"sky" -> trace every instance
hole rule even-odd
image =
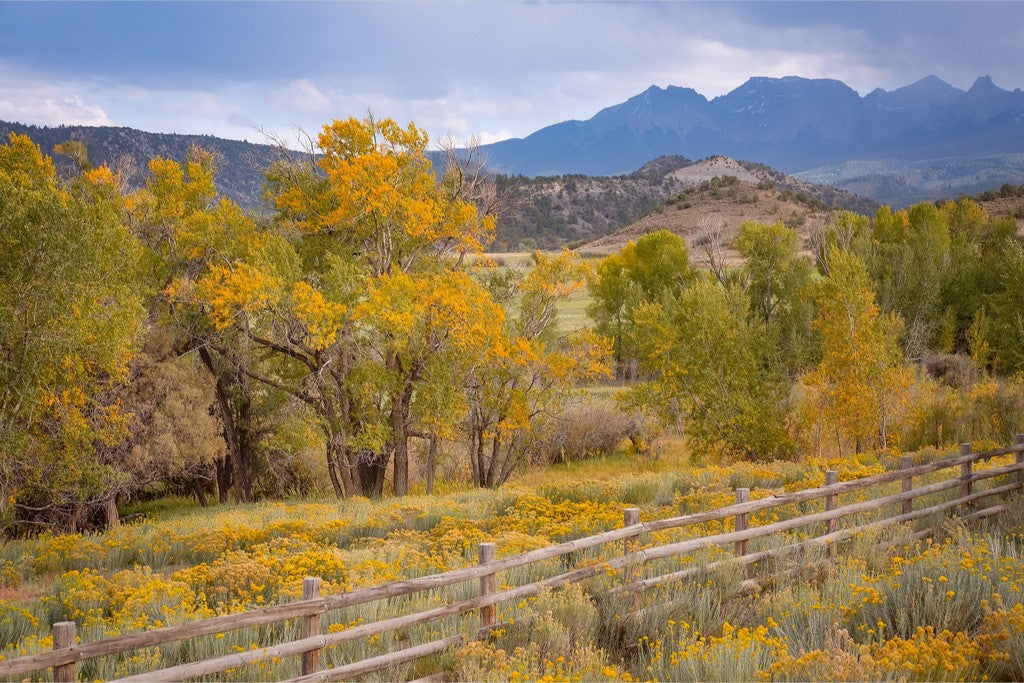
[[[450,137],[462,145],[473,138],[482,143],[523,136],[558,121],[587,118],[654,85],[691,87],[709,98],[729,92],[753,76],[837,78],[864,95],[878,86],[889,91],[933,74],[964,90],[983,74],[1005,89],[1024,88],[1024,2],[799,3],[573,2],[143,2],[0,2],[0,120],[43,125],[75,124],[127,126],[155,132],[200,133],[256,142],[293,139],[297,131],[315,132],[332,119],[367,115],[413,121],[429,132],[433,144]]]

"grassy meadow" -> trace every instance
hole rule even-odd
[[[623,507],[640,506],[644,521],[715,508],[734,502],[734,488],[749,487],[752,499],[822,485],[825,469],[838,469],[841,481],[897,468],[898,458],[888,454],[766,463],[702,461],[669,437],[657,457],[640,457],[623,450],[603,458],[523,472],[499,490],[475,490],[453,483],[436,496],[413,495],[403,499],[298,500],[201,508],[184,499],[136,509],[132,521],[101,534],[44,535],[0,545],[0,656],[9,658],[51,649],[50,624],[73,618],[84,641],[299,599],[304,576],[320,575],[329,594],[474,564],[478,542],[495,541],[499,558],[622,526]],[[835,562],[815,552],[748,570],[723,570],[700,579],[648,590],[634,600],[607,594],[622,579],[616,572],[498,609],[502,625],[489,639],[367,678],[375,680],[408,679],[442,670],[447,680],[978,680],[1019,680],[1024,674],[1024,562],[1024,528],[1020,508],[998,520],[970,527],[947,521],[933,540],[907,543],[908,528],[854,539]],[[297,623],[215,635],[82,664],[84,678],[106,679],[263,645],[297,635]],[[473,632],[479,618],[473,614],[326,649],[323,663],[330,666],[443,636]],[[473,582],[390,601],[325,614],[324,628],[330,632],[475,595]],[[499,574],[499,586],[514,586],[621,553],[621,543]],[[229,672],[223,680],[279,679],[299,674],[296,657]],[[645,547],[732,529],[730,519],[645,535]],[[728,548],[652,563],[644,569],[650,577],[732,552]],[[751,526],[821,510],[821,500],[752,514]],[[752,552],[808,537],[808,529],[750,542]],[[918,464],[949,456],[931,449],[913,455]],[[759,578],[759,590],[742,590],[742,580]],[[984,466],[1009,464],[1006,455]],[[860,494],[851,493],[839,502],[854,502]]]

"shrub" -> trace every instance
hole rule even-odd
[[[586,401],[566,408],[539,425],[532,434],[530,451],[535,461],[545,464],[571,462],[612,453],[630,434],[631,418],[609,401]]]

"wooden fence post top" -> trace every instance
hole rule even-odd
[[[834,470],[828,470],[825,474],[825,482],[826,486],[834,485],[838,483],[838,471]]]
[[[632,526],[640,523],[640,515],[641,513],[640,508],[634,507],[624,508],[624,526]]]
[[[55,622],[52,627],[53,643],[54,649],[68,648],[74,645],[76,636],[76,623],[73,621]]]
[[[750,490],[749,488],[744,487],[742,488],[736,488],[736,503],[744,503],[749,502],[749,498]]]
[[[913,466],[913,460],[912,456],[905,455],[900,458],[900,465],[901,469],[908,469]]]
[[[1024,433],[1016,433],[1014,439],[1014,445],[1020,445],[1024,444]]]
[[[69,649],[75,644],[76,634],[76,623],[71,621],[53,623],[52,632],[54,649]],[[77,680],[77,663],[73,662],[68,664],[53,667],[53,680],[59,683],[65,683]]]
[[[972,447],[971,443],[960,443],[960,451],[961,455],[967,455],[971,453]]]
[[[480,542],[478,548],[478,556],[480,564],[486,564],[494,561],[496,556],[496,544],[492,542]]]
[[[320,670],[321,652],[318,648],[302,653],[301,659],[301,669],[302,675],[310,675]],[[319,613],[305,617],[300,623],[300,638],[309,638],[321,634],[321,618]],[[303,601],[321,597],[322,580],[318,577],[304,577],[303,582]]]

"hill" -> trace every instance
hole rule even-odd
[[[750,220],[766,223],[779,221],[798,230],[805,241],[810,227],[824,223],[831,208],[813,196],[774,186],[763,181],[753,182],[756,178],[750,174],[740,176],[723,174],[690,186],[681,193],[673,195],[646,215],[622,229],[579,247],[581,253],[603,256],[618,251],[630,241],[635,241],[645,234],[663,229],[676,233],[686,241],[693,257],[699,259],[704,247],[717,235],[726,263],[735,263],[739,256],[727,245],[732,243],[742,222]]]
[[[998,190],[985,190],[974,197],[992,219],[1011,219],[1016,221],[1019,234],[1024,235],[1024,184],[1016,185],[1005,184]]]
[[[719,155],[756,160],[813,182],[830,184],[897,205],[996,186],[1024,178],[1024,92],[1002,90],[986,75],[965,92],[932,75],[893,92],[877,89],[862,97],[843,82],[829,79],[781,78],[753,78],[729,93],[709,100],[691,88],[654,86],[620,104],[603,109],[589,120],[555,123],[524,138],[493,143],[482,148],[496,171],[534,176],[567,173],[606,175],[624,173],[659,155],[682,155],[692,158]]]
[[[259,210],[262,205],[261,190],[264,170],[277,154],[275,146],[226,139],[205,135],[159,134],[123,127],[74,126],[42,127],[0,121],[0,139],[5,143],[10,132],[27,135],[47,154],[54,156],[55,163],[67,173],[74,167],[69,159],[53,153],[54,146],[69,140],[80,140],[85,144],[91,162],[95,165],[107,165],[123,171],[129,187],[138,188],[144,184],[148,173],[148,163],[155,155],[182,161],[191,147],[198,146],[214,153],[218,167],[216,182],[218,189],[249,211]]]
[[[564,244],[577,245],[595,240],[631,224],[653,211],[667,199],[719,176],[737,177],[747,183],[775,188],[793,198],[799,205],[834,206],[869,213],[878,207],[872,200],[830,187],[806,182],[760,164],[740,162],[724,157],[712,157],[696,162],[677,156],[664,156],[650,162],[631,174],[611,177],[572,175],[530,178],[523,176],[497,176],[499,189],[508,208],[499,218],[497,239],[492,247],[494,251],[528,250],[533,248],[554,249]]]

